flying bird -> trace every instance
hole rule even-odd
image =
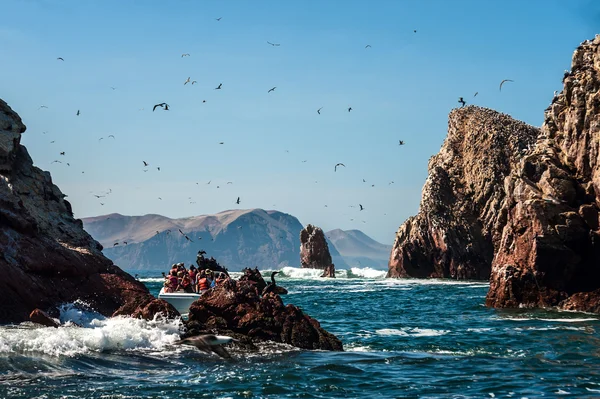
[[[80,114],[80,110],[77,110],[77,111],[76,115],[79,116]]]
[[[106,196],[94,195],[96,198],[102,198]]]
[[[364,210],[364,207],[360,204],[359,203],[360,211]]]
[[[116,138],[114,137],[116,136],[112,135],[107,136],[110,138],[111,136],[114,140]]]
[[[280,46],[280,44],[278,43],[272,43],[268,41],[266,42],[272,46]]]
[[[188,77],[186,81],[184,82],[184,86],[185,85],[190,82],[190,78],[192,77]]]
[[[195,80],[190,83],[193,85],[197,83],[198,82]]]
[[[189,53],[185,53],[181,55],[182,58],[186,56],[190,56],[190,54]]]
[[[102,137],[98,139],[100,140],[99,141],[103,140],[105,138]]]
[[[169,108],[168,104],[163,102],[164,103],[161,103],[154,105],[153,109],[153,113],[157,107],[159,107],[163,108],[164,111],[169,110]]]
[[[113,244],[113,246],[117,246],[120,244],[117,242]]]
[[[215,19],[218,21],[219,21],[223,18],[221,17]]]
[[[499,89],[501,92],[502,86],[505,82],[514,82],[514,81],[509,79],[505,79],[503,80],[502,80],[499,86]]]
[[[348,110],[349,113],[352,109],[352,107],[349,107]]]
[[[46,108],[47,110],[48,106],[42,105],[38,108],[38,110],[44,108]]]
[[[367,48],[371,48],[372,46],[368,44],[368,45],[365,46],[365,50]]]
[[[149,165],[146,161],[143,161],[143,163],[145,167]]]
[[[231,356],[222,345],[235,341],[232,337],[208,334],[204,335],[201,335],[190,337],[174,342],[177,346],[182,344],[194,346],[200,350],[207,353],[214,353],[223,358],[231,358]]]
[[[50,163],[62,163],[62,162],[58,160],[55,160]]]
[[[57,60],[65,61],[64,60],[62,57],[58,57]]]
[[[236,203],[236,204],[240,204],[240,197],[238,197]]]
[[[477,93],[476,91],[473,97],[476,97],[478,95],[478,91]]]
[[[126,241],[122,242],[126,245],[129,243]]]
[[[318,109],[317,112],[320,116],[321,112],[320,112],[323,107],[322,107]]]
[[[215,90],[220,90],[222,88],[222,84],[221,82],[218,86],[218,87],[215,88]]]
[[[277,88],[275,87],[271,88],[269,91],[268,89],[268,93],[272,92]]]
[[[157,170],[160,171],[161,170],[160,167],[157,167]]]
[[[465,106],[466,104],[466,103],[463,99],[463,97],[459,97],[459,98],[458,102],[462,104],[461,107]]]
[[[162,200],[162,198],[160,197],[157,198],[160,200]]]
[[[65,152],[60,152],[60,155],[64,156],[65,154]]]
[[[401,146],[405,144],[405,143],[403,140],[399,140],[399,145]]]
[[[337,167],[340,166],[346,167],[345,166],[343,163],[337,163],[334,168],[334,172],[338,171],[337,170]]]

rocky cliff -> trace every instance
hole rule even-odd
[[[506,220],[493,264],[487,304],[497,307],[534,306],[557,306],[567,309],[600,312],[600,232],[599,227],[600,179],[600,35],[593,40],[582,43],[573,54],[571,72],[565,73],[562,92],[555,97],[546,112],[541,136],[530,152],[524,157],[504,182],[505,190],[510,193],[504,200],[501,208]]]
[[[449,118],[448,135],[439,153],[431,158],[428,165],[429,175],[423,189],[419,213],[405,222],[398,230],[389,261],[388,277],[445,277],[461,279],[485,279],[489,277],[495,248],[499,242],[507,216],[501,210],[501,205],[506,196],[504,180],[517,166],[527,149],[533,146],[540,130],[515,120],[508,116],[485,108],[469,106],[451,111]]]
[[[60,304],[81,299],[103,314],[110,315],[119,310],[129,309],[133,312],[148,305],[154,299],[143,285],[117,267],[101,253],[102,246],[83,230],[82,222],[73,217],[71,206],[57,186],[53,184],[50,174],[35,167],[25,147],[19,144],[21,135],[26,129],[20,118],[4,101],[0,100],[0,276],[0,323],[25,321],[35,308],[52,311]]]
[[[324,270],[332,265],[332,258],[330,254],[329,249],[323,230],[321,228],[308,224],[300,233],[300,239],[301,245],[300,254],[301,268],[307,268],[322,269]]]

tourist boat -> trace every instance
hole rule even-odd
[[[195,301],[200,298],[201,295],[196,293],[176,292],[169,293],[164,291],[166,289],[163,287],[160,292],[158,296],[159,299],[163,299],[177,309],[177,310],[181,315],[185,315],[189,313],[189,308],[191,304]]]

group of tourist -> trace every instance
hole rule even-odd
[[[184,263],[173,264],[168,274],[162,273],[165,279],[164,284],[164,292],[171,293],[176,292],[197,293],[201,294],[221,283],[229,278],[226,273],[220,272],[216,273],[209,269],[203,270],[198,270],[193,264],[187,270]]]

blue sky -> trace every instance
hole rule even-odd
[[[325,229],[359,229],[383,243],[391,244],[399,224],[418,211],[421,189],[427,176],[427,160],[439,150],[447,132],[447,116],[461,95],[470,103],[495,109],[539,127],[554,90],[560,90],[563,71],[570,67],[572,53],[580,42],[600,32],[600,4],[593,1],[289,1],[3,1],[0,31],[0,97],[20,114],[28,128],[22,138],[37,166],[52,173],[53,180],[69,198],[77,218],[115,212],[131,215],[154,213],[175,217],[209,214],[237,207],[275,209],[295,215],[304,224],[313,223]],[[152,112],[153,104],[168,102],[171,110]],[[514,79],[498,92],[501,79]],[[198,83],[183,85],[188,76]],[[99,199],[93,196],[110,191],[110,195]],[[335,163],[347,165],[334,173]]]

